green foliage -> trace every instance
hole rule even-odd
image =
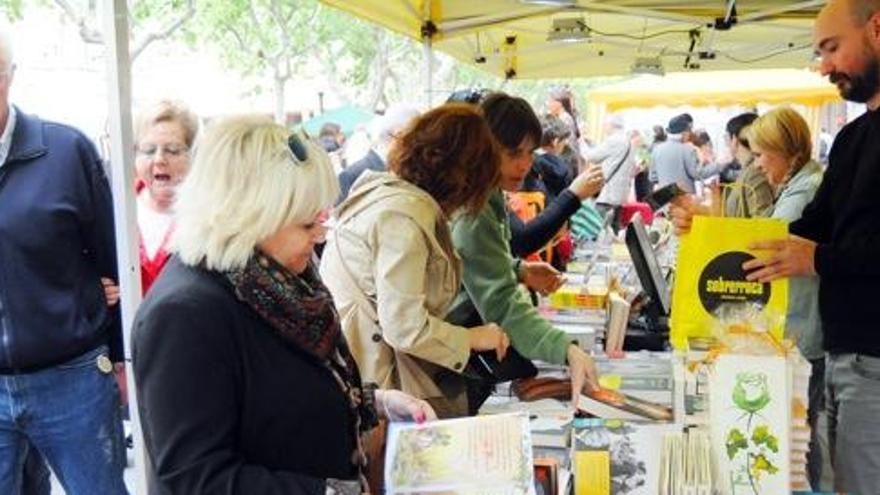
[[[10,22],[14,21],[21,20],[23,15],[23,0],[0,0],[0,11]]]
[[[775,474],[779,472],[779,468],[777,467],[762,453],[754,456],[750,467],[752,475],[758,480],[765,473],[771,475]]]
[[[740,450],[748,449],[748,441],[744,434],[738,428],[734,428],[729,431],[725,444],[727,452],[728,458],[732,460]]]
[[[757,446],[765,445],[771,452],[777,453],[779,449],[777,437],[771,433],[767,425],[760,425],[753,430],[751,441]]]
[[[205,43],[218,45],[228,66],[246,74],[251,74],[269,71],[299,70],[298,65],[304,63],[304,57],[320,43],[327,42],[330,29],[316,18],[320,7],[316,0],[203,0],[199,5],[193,29]]]

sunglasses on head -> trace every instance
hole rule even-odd
[[[308,154],[307,147],[302,138],[298,133],[292,133],[288,139],[288,147],[296,159],[299,164],[304,164],[308,159]]]

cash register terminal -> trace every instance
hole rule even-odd
[[[667,279],[664,275],[644,224],[640,216],[635,215],[626,229],[625,241],[637,275],[642,287],[642,291],[633,302],[633,307],[624,342],[624,350],[650,350],[663,351],[668,347],[668,324],[671,307],[671,296]]]

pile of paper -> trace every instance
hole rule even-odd
[[[712,495],[713,478],[710,436],[706,432],[699,429],[691,429],[685,433],[679,432],[671,433],[664,436],[661,457],[660,479],[658,495]]]
[[[808,396],[809,381],[812,371],[810,363],[798,353],[793,353],[789,360],[793,370],[792,377],[791,448],[791,486],[794,491],[806,491],[810,489],[807,467],[807,455],[810,449],[811,430],[808,423],[807,410],[809,401]]]
[[[623,359],[613,359],[602,356],[595,356],[597,369],[600,375],[600,385],[605,388],[618,391],[643,400],[662,405],[672,407],[675,386],[674,379],[674,365],[671,353],[665,352],[661,353],[643,351],[627,353]]]

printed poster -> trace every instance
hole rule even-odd
[[[709,378],[709,388],[712,452],[718,467],[718,490],[723,495],[776,495],[790,492],[790,449],[789,445],[791,405],[787,364],[783,356],[754,356],[726,354],[719,357]]]
[[[387,445],[385,472],[386,494],[522,495],[534,494],[532,450],[528,414],[516,413],[438,421],[420,425],[397,423],[391,425]]]

